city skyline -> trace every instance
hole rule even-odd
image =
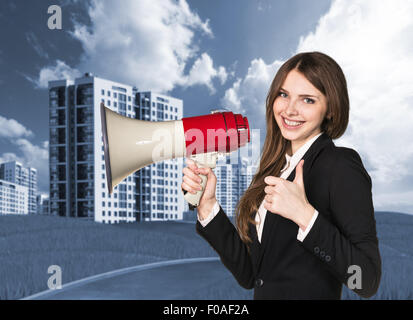
[[[0,162],[15,160],[38,169],[39,191],[45,193],[48,187],[48,130],[47,81],[65,78],[74,78],[86,72],[136,86],[141,90],[161,92],[182,99],[187,106],[185,116],[207,114],[211,108],[226,107],[235,113],[241,113],[248,117],[252,129],[260,129],[260,144],[252,146],[259,151],[265,137],[265,97],[271,81],[282,62],[297,52],[317,50],[331,55],[342,67],[347,79],[350,97],[350,123],[345,135],[335,141],[336,145],[350,147],[358,151],[373,182],[373,197],[375,209],[413,213],[412,139],[411,122],[413,116],[410,87],[413,82],[412,74],[405,72],[413,67],[413,58],[409,55],[413,42],[409,36],[413,29],[413,5],[411,1],[336,1],[322,0],[303,3],[302,1],[238,1],[236,7],[231,1],[206,3],[202,1],[124,1],[121,6],[112,1],[55,1],[62,8],[63,30],[48,30],[47,25],[49,2],[28,3],[21,1],[0,3],[0,33],[4,41],[0,51],[0,91],[4,98],[0,106]]]

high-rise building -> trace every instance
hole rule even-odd
[[[27,186],[23,186],[12,182],[0,179],[0,214],[28,214],[29,198],[29,190]]]
[[[50,213],[54,215],[92,218],[96,221],[106,223],[130,222],[138,220],[161,220],[182,218],[183,204],[183,196],[177,191],[181,186],[177,183],[182,177],[182,161],[176,159],[155,163],[140,170],[127,178],[116,187],[111,195],[108,195],[101,129],[100,103],[104,102],[107,107],[116,112],[127,117],[150,121],[176,120],[181,118],[183,113],[182,100],[149,92],[138,92],[136,87],[100,78],[87,73],[83,76],[72,81],[66,79],[49,82],[50,135],[49,143],[50,185]]]
[[[37,197],[37,214],[40,215],[48,215],[49,213],[49,197],[42,194],[38,194]]]
[[[136,208],[137,218],[141,220],[181,220],[185,205],[183,195],[181,189],[183,162],[183,158],[179,158],[157,162],[140,170],[134,174],[136,185]],[[152,92],[138,92],[136,95],[136,118],[141,120],[154,121],[173,121],[183,118],[183,104],[182,100]]]
[[[24,167],[20,162],[15,161],[11,161],[0,164],[0,179],[14,183],[14,184],[28,188],[28,194],[27,207],[26,209],[28,214],[36,214],[37,210],[37,203],[36,199],[37,191],[37,170],[34,168],[29,167],[29,168]]]
[[[236,207],[240,199],[251,183],[252,179],[256,172],[257,167],[251,163],[250,159],[241,156],[241,149],[238,149],[235,155],[229,155],[223,158],[220,158],[214,171],[217,178],[216,197],[219,203],[228,216],[234,216]],[[232,163],[231,162],[235,156],[236,161]]]

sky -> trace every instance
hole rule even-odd
[[[296,53],[307,51],[321,51],[333,57],[341,66],[347,79],[350,99],[350,120],[346,134],[333,142],[338,146],[354,148],[359,154],[373,182],[373,202],[376,210],[396,211],[413,214],[413,120],[413,72],[413,18],[413,0],[407,0],[278,0],[230,0],[224,1],[182,0],[58,1],[19,1],[0,1],[0,161],[18,160],[38,169],[39,191],[48,193],[48,102],[47,81],[56,79],[74,78],[88,71],[100,77],[136,86],[141,90],[150,90],[180,98],[184,101],[184,117],[206,114],[212,109],[225,108],[248,117],[253,134],[252,150],[258,155],[265,136],[265,99],[270,83],[281,64]],[[62,30],[51,30],[47,28],[48,6],[58,4],[62,10]]]

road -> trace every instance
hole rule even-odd
[[[212,283],[221,280],[228,281],[232,276],[229,272],[223,265],[217,257],[207,258],[183,259],[154,263],[117,270],[87,278],[63,285],[61,289],[45,291],[25,298],[27,300],[78,300],[89,299],[93,300],[118,299],[126,300],[137,299],[141,300],[150,299],[163,300],[176,299],[180,300],[191,299],[191,292],[199,292],[204,288],[208,288]]]

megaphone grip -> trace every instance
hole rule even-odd
[[[198,190],[195,194],[193,194],[189,192],[184,192],[184,197],[187,202],[188,202],[190,210],[192,210],[199,205],[200,200],[204,192],[207,182],[207,176],[201,174],[197,175],[202,179],[201,183],[202,190]],[[208,166],[205,166],[200,163],[196,163],[199,168],[204,168]]]

